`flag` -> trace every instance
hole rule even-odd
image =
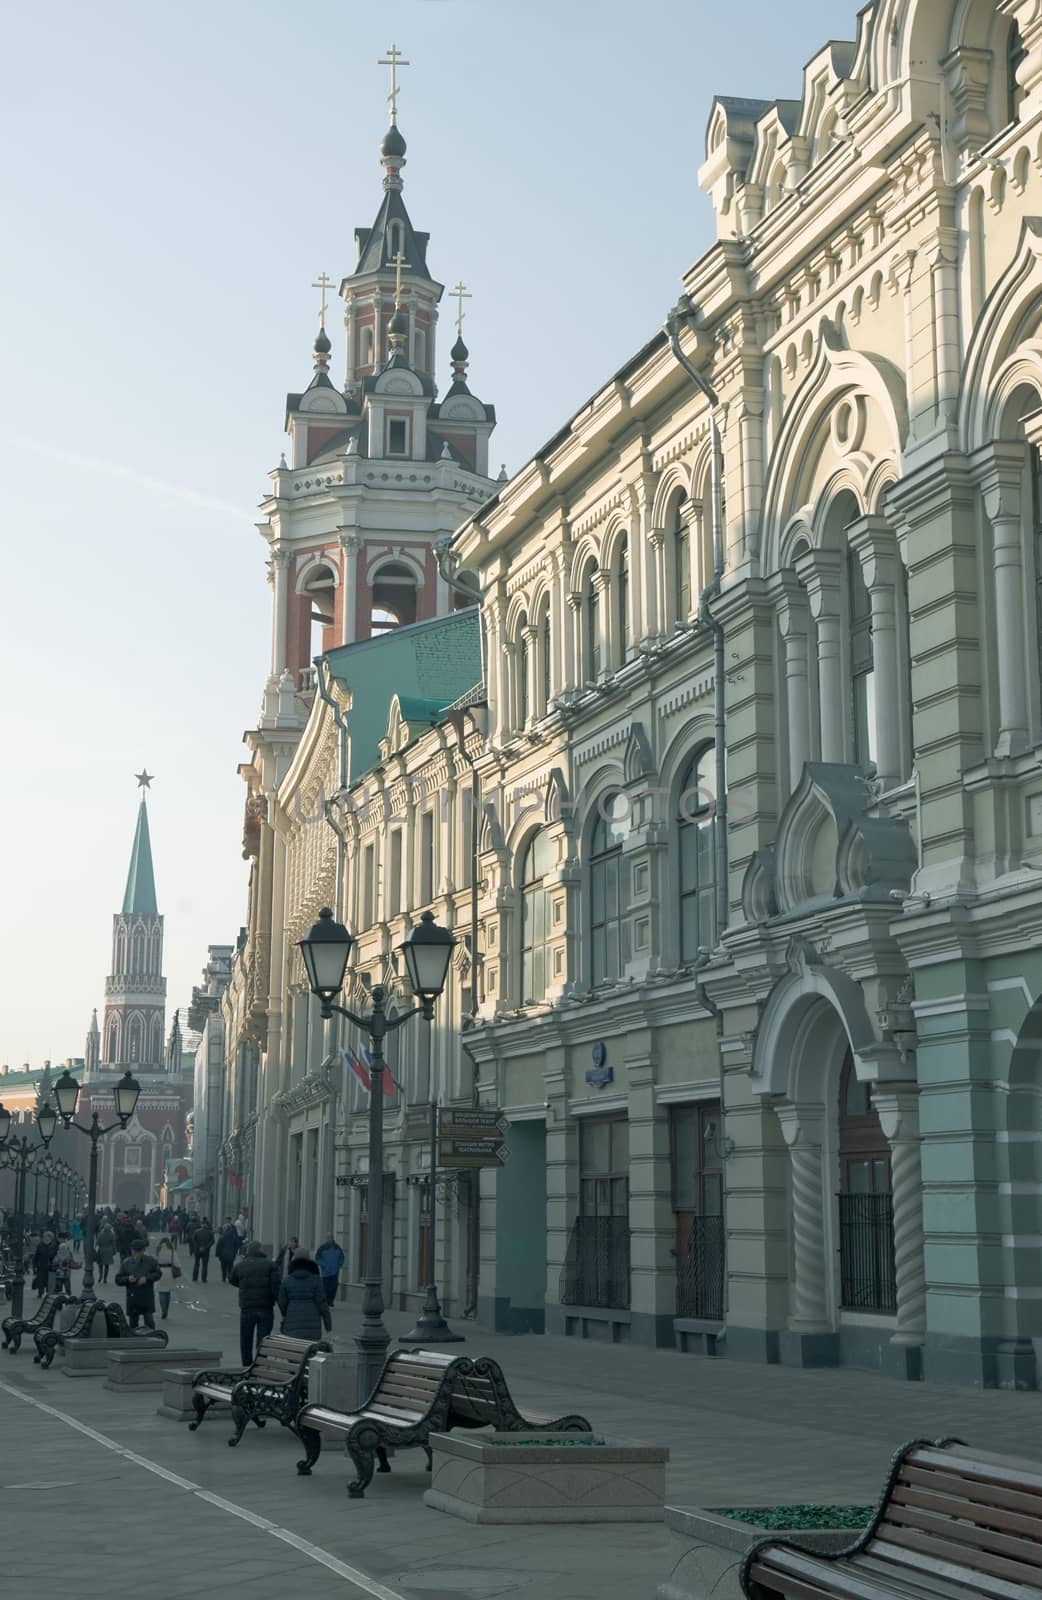
[[[241,1189],[243,1186],[243,1180],[242,1175],[229,1171],[226,1175],[226,1180],[229,1186],[234,1189]]]
[[[371,1090],[371,1080],[370,1075],[353,1051],[342,1049],[341,1053],[343,1061],[354,1073],[367,1092]]]
[[[395,1079],[388,1064],[385,1062],[383,1068],[382,1081],[384,1097],[393,1097],[395,1091],[401,1088]],[[370,1054],[367,1048],[363,1046],[361,1050],[361,1055],[365,1068],[371,1072],[372,1062]]]

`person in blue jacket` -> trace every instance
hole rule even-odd
[[[316,1252],[316,1259],[328,1305],[334,1305],[339,1284],[339,1276],[344,1264],[345,1258],[343,1250],[336,1242],[330,1234]]]

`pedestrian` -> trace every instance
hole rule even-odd
[[[243,1210],[241,1210],[236,1218],[234,1225],[242,1246],[245,1246],[248,1229],[247,1219]]]
[[[295,1237],[290,1237],[287,1243],[282,1247],[277,1258],[277,1264],[280,1281],[286,1277],[291,1269],[293,1259],[299,1247],[299,1240]]]
[[[316,1253],[316,1260],[320,1273],[326,1298],[330,1306],[334,1305],[339,1285],[339,1276],[344,1264],[345,1256],[343,1250],[336,1242],[332,1234],[329,1234]]]
[[[201,1281],[205,1284],[207,1280],[210,1253],[214,1243],[214,1235],[208,1219],[204,1217],[192,1236],[192,1249],[194,1258],[193,1281],[199,1281],[201,1272]]]
[[[317,1263],[306,1252],[298,1250],[292,1260],[290,1272],[282,1279],[278,1292],[278,1305],[282,1315],[281,1333],[288,1337],[312,1340],[320,1339],[323,1326],[327,1332],[332,1332],[332,1322]]]
[[[114,1223],[114,1227],[116,1247],[121,1261],[129,1255],[134,1232],[133,1225],[125,1213],[117,1213]]]
[[[52,1291],[53,1285],[53,1264],[58,1246],[53,1234],[50,1230],[45,1230],[42,1235],[35,1249],[32,1260],[33,1274],[33,1288],[42,1295]]]
[[[180,1241],[181,1229],[181,1222],[179,1214],[175,1212],[169,1225],[168,1234],[173,1248],[176,1252]]]
[[[240,1239],[238,1233],[230,1219],[226,1218],[216,1245],[215,1253],[221,1269],[222,1282],[228,1282],[232,1268],[239,1250]]]
[[[161,1277],[161,1271],[154,1257],[146,1253],[144,1242],[136,1237],[132,1242],[130,1256],[123,1260],[115,1280],[116,1284],[125,1287],[127,1316],[131,1330],[136,1329],[143,1316],[146,1328],[154,1330],[155,1293],[154,1286]]]
[[[72,1247],[77,1259],[81,1253],[83,1237],[83,1224],[80,1216],[74,1216],[71,1222],[71,1231]]]
[[[182,1269],[176,1263],[173,1242],[167,1234],[160,1238],[156,1248],[155,1260],[161,1274],[157,1289],[162,1321],[168,1318],[172,1291],[177,1278],[181,1276]]]
[[[243,1367],[251,1366],[255,1355],[254,1338],[258,1349],[262,1340],[271,1333],[274,1321],[274,1311],[279,1288],[278,1270],[266,1253],[262,1244],[254,1240],[247,1248],[244,1256],[232,1266],[230,1282],[238,1288],[240,1315],[240,1344]]]
[[[98,1282],[107,1284],[112,1263],[116,1253],[116,1235],[111,1223],[105,1219],[96,1233],[94,1243],[94,1256],[99,1272]]]
[[[73,1266],[77,1265],[69,1236],[62,1233],[59,1237],[53,1265],[55,1291],[70,1297],[72,1292],[71,1275]]]

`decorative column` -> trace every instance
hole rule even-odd
[[[548,702],[568,687],[568,660],[566,634],[568,608],[566,559],[563,551],[559,549],[553,553],[550,605],[550,681],[547,687]]]
[[[824,1117],[823,1108],[789,1103],[778,1107],[777,1113],[790,1157],[793,1242],[794,1248],[794,1298],[788,1329],[797,1334],[831,1333],[825,1247],[823,1163],[822,1148]]]
[[[665,558],[665,534],[663,529],[651,528],[647,535],[648,564],[650,573],[651,592],[654,597],[653,607],[646,615],[646,631],[649,637],[663,640],[671,630],[671,626]]]
[[[830,550],[810,550],[797,557],[795,569],[807,593],[811,612],[817,627],[817,640],[821,751],[822,762],[843,763],[846,757],[844,701],[849,689],[849,675],[842,651],[842,553]]]
[[[779,629],[784,643],[788,728],[788,743],[790,791],[795,791],[801,780],[805,763],[812,759],[810,709],[809,643],[811,620],[806,591],[792,574],[783,572],[773,580],[770,593],[777,609]]]
[[[873,742],[877,772],[886,787],[897,782],[903,773],[902,746],[903,719],[899,712],[904,696],[900,687],[896,602],[899,565],[896,536],[884,519],[867,515],[851,525],[848,531],[849,546],[858,556],[871,607],[872,667],[875,680]]]
[[[357,637],[357,578],[358,556],[362,546],[362,541],[356,534],[346,534],[340,536],[340,543],[343,554],[342,604],[343,608],[342,642],[348,644],[355,642]]]
[[[273,593],[272,674],[276,678],[280,676],[286,665],[287,607],[288,577],[288,552],[277,547],[272,550],[269,572]]]
[[[502,668],[503,692],[501,730],[505,736],[509,737],[519,732],[518,658],[520,653],[518,641],[504,640],[499,648]]]
[[[563,658],[565,666],[566,681],[561,687],[571,691],[579,691],[585,680],[583,650],[583,628],[584,624],[583,597],[580,592],[568,591],[565,597],[567,624],[567,636],[562,645]]]
[[[974,457],[974,468],[981,486],[987,518],[991,526],[993,574],[995,599],[994,634],[998,662],[999,734],[994,754],[998,757],[1018,756],[1028,747],[1028,705],[1024,618],[1024,581],[1021,516],[1025,450],[1021,441],[999,441],[982,448]]]
[[[526,648],[518,665],[518,670],[525,672],[525,683],[524,687],[528,713],[527,721],[532,722],[541,715],[541,703],[538,692],[538,666],[540,646],[540,628],[528,622],[521,631]]]
[[[612,663],[612,606],[611,573],[605,569],[599,569],[592,574],[591,580],[598,598],[597,614],[599,638],[598,642],[600,662],[598,677],[603,678],[610,670]]]
[[[918,1115],[918,1091],[914,1086],[903,1084],[882,1084],[873,1089],[872,1100],[890,1148],[897,1308],[896,1327],[891,1343],[898,1346],[920,1347],[924,1343],[926,1331],[926,1286],[924,1242],[922,1170]]]

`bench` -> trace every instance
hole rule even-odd
[[[273,1418],[296,1433],[296,1418],[307,1398],[307,1364],[314,1354],[333,1350],[328,1341],[310,1341],[279,1335],[270,1335],[261,1341],[252,1365],[248,1368],[204,1370],[196,1373],[193,1380],[192,1403],[196,1418],[188,1424],[191,1431],[197,1430],[212,1405],[225,1404],[231,1407],[236,1431],[227,1443],[237,1446],[250,1420],[263,1429],[267,1418]]]
[[[762,1540],[747,1553],[741,1568],[742,1591],[753,1600],[875,1600],[1037,1600],[1042,1591],[1042,1463],[969,1449],[954,1439],[935,1441],[915,1440],[896,1454],[878,1511],[863,1535],[849,1547],[832,1554],[811,1553],[783,1540]]]
[[[165,1347],[170,1340],[166,1330],[145,1328],[130,1329],[124,1310],[117,1302],[81,1301],[73,1322],[68,1329],[60,1332],[51,1327],[37,1329],[33,1335],[36,1351],[33,1361],[46,1369],[52,1365],[58,1347],[64,1349],[68,1344],[90,1339],[93,1335],[94,1324],[98,1317],[103,1317],[105,1329],[104,1337],[111,1339],[137,1339],[146,1340]]]
[[[35,1312],[28,1318],[6,1317],[0,1325],[3,1335],[3,1348],[10,1350],[11,1354],[18,1352],[23,1334],[35,1335],[37,1331],[51,1328],[57,1313],[63,1306],[72,1302],[72,1298],[60,1292],[43,1295]]]
[[[323,1438],[342,1439],[358,1475],[347,1487],[351,1498],[361,1498],[372,1478],[377,1458],[380,1472],[389,1472],[388,1449],[422,1447],[430,1470],[432,1459],[429,1436],[456,1428],[491,1427],[501,1431],[591,1432],[591,1424],[582,1416],[570,1415],[554,1420],[524,1418],[513,1402],[500,1366],[490,1358],[451,1357],[420,1349],[402,1349],[387,1359],[377,1385],[359,1412],[349,1414],[318,1406],[305,1406],[298,1415],[296,1431],[304,1443],[307,1455],[296,1467],[300,1474],[309,1475],[321,1452]]]

